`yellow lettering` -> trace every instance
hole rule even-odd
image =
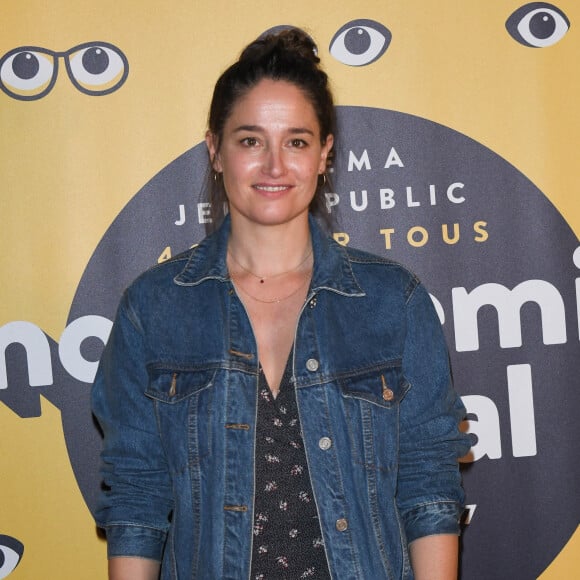
[[[484,229],[487,225],[487,222],[483,221],[478,221],[474,223],[473,228],[477,235],[474,237],[474,241],[479,243],[487,241],[489,237],[489,233]]]
[[[411,228],[410,228],[407,234],[407,240],[410,245],[414,247],[420,247],[424,246],[427,242],[429,237],[428,233],[426,229],[420,226],[416,226]],[[414,235],[416,233],[420,234],[421,238],[419,240],[415,240]]]
[[[389,228],[385,229],[381,229],[379,232],[385,236],[385,249],[390,250],[392,246],[391,245],[391,235],[396,231],[392,228]]]
[[[338,243],[344,246],[348,245],[350,238],[350,236],[346,233],[334,233],[333,236],[334,240]]]
[[[449,238],[449,228],[448,224],[442,224],[442,234],[443,240],[446,244],[451,245],[456,244],[459,240],[460,235],[459,230],[459,224],[454,222],[453,227],[453,238]]]
[[[167,246],[158,258],[157,263],[161,263],[171,258],[171,250],[170,246]]]

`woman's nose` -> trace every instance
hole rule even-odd
[[[285,165],[283,156],[283,152],[277,148],[273,147],[268,149],[265,153],[265,157],[264,164],[263,168],[266,173],[271,176],[276,177],[284,174],[285,170]]]

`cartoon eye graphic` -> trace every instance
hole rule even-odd
[[[329,49],[332,56],[342,63],[351,66],[365,66],[375,61],[382,56],[391,42],[392,34],[384,25],[372,20],[361,19],[351,21],[341,27],[333,37]]]
[[[115,91],[124,83],[128,76],[129,66],[127,58],[119,48],[107,42],[92,42],[79,45],[64,52],[57,52],[39,47],[21,47],[13,49],[0,58],[0,90],[15,99],[28,101],[40,99],[50,92],[57,80],[59,58],[64,59],[68,76],[75,87],[83,93],[94,96],[105,95]]]
[[[570,22],[564,13],[554,5],[542,2],[533,2],[525,5],[513,12],[506,22],[506,29],[513,38],[524,46],[542,48],[553,45],[562,39],[570,28]]]
[[[87,43],[73,48],[67,51],[66,62],[67,70],[74,85],[82,92],[93,95],[103,95],[113,92],[126,80],[128,73],[128,61],[124,54],[116,46],[106,43]]]
[[[20,47],[12,50],[4,55],[0,61],[0,88],[7,94],[21,100],[35,100],[41,98],[51,90],[56,80],[58,69],[58,61],[52,51],[38,47]]]
[[[23,544],[14,538],[4,535],[0,535],[0,579],[6,578],[10,574],[12,573],[19,563],[23,554],[24,550]]]

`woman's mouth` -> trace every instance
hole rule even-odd
[[[259,185],[261,184],[253,186],[258,190],[267,192],[271,193],[275,193],[283,191],[289,189],[290,185]]]

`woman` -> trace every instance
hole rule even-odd
[[[456,458],[468,452],[466,437],[457,430],[464,408],[451,387],[447,354],[441,328],[426,290],[410,272],[391,261],[337,245],[323,233],[312,216],[320,206],[335,134],[333,101],[312,40],[296,28],[254,41],[219,79],[213,97],[206,140],[210,158],[214,210],[221,209],[224,194],[230,211],[217,230],[197,247],[143,274],[124,294],[93,390],[94,411],[104,431],[103,472],[104,490],[96,522],[107,531],[110,579],[221,578],[450,579],[456,577],[458,521],[463,500]]]

